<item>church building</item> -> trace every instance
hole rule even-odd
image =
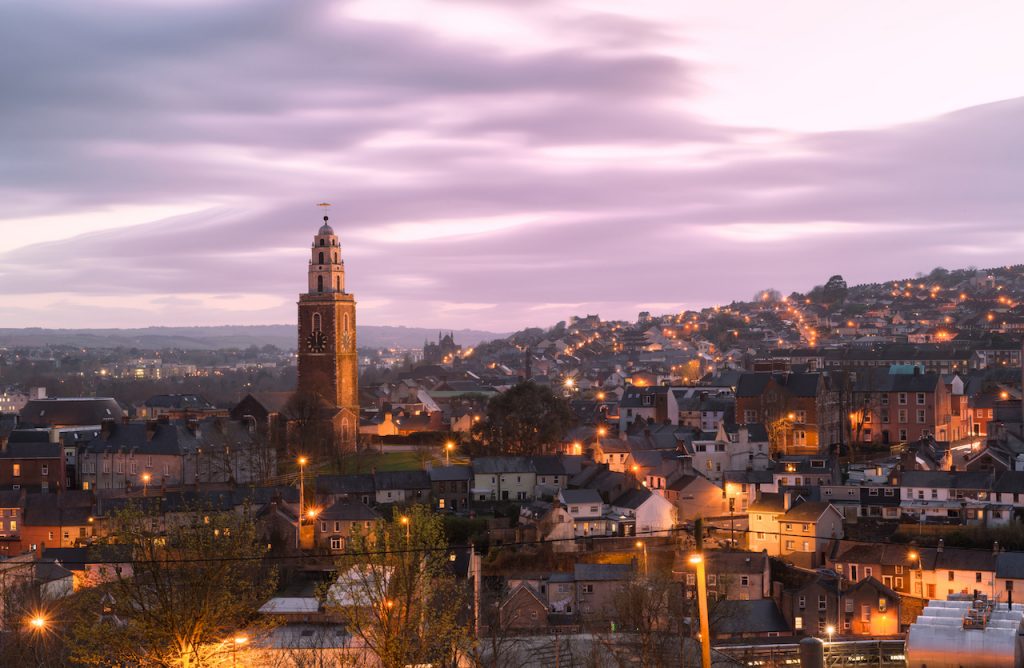
[[[355,449],[359,417],[358,362],[356,338],[356,300],[345,288],[345,269],[337,236],[324,215],[323,224],[314,236],[308,270],[308,291],[300,295],[298,303],[298,397],[319,400],[321,419],[329,423],[338,449],[348,451]]]

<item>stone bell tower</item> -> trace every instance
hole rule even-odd
[[[358,376],[358,360],[356,344],[356,303],[353,295],[345,291],[345,270],[337,237],[326,216],[313,239],[308,269],[308,290],[298,297],[298,394],[319,397],[324,405],[324,418],[331,421],[338,446],[345,451],[355,447],[359,413]]]

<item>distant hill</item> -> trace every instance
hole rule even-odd
[[[0,328],[0,347],[35,347],[53,345],[99,348],[135,347],[145,349],[158,349],[169,348],[211,350],[230,348],[243,348],[270,344],[285,349],[295,348],[297,341],[295,325],[266,325],[262,326],[156,327],[133,329],[84,329]],[[391,347],[412,348],[421,347],[425,339],[436,342],[439,329],[385,326],[360,325],[357,332],[358,342],[361,347]],[[473,347],[481,342],[507,337],[508,333],[500,333],[466,329],[454,331],[456,343]]]

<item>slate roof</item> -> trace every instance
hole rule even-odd
[[[806,501],[791,507],[783,516],[783,521],[809,522],[818,520],[831,504],[829,502],[815,501]]]
[[[790,629],[774,600],[770,599],[744,601],[740,600],[725,600],[717,602],[715,610],[716,622],[713,629],[713,633],[732,634],[789,633]]]
[[[72,571],[83,571],[86,565],[96,563],[128,563],[132,560],[131,546],[123,544],[111,544],[109,545],[97,545],[89,547],[57,548],[45,548],[42,553],[41,560],[58,562],[61,566]]]
[[[315,485],[317,494],[375,494],[374,477],[369,474],[348,474],[346,475],[317,475]]]
[[[453,466],[435,467],[429,471],[430,482],[453,481],[471,481],[473,477],[473,471],[471,467],[466,465],[451,465]]]
[[[13,508],[20,507],[22,491],[20,490],[5,490],[0,492],[0,508]]]
[[[390,490],[431,489],[431,480],[429,475],[425,470],[415,470],[381,471],[374,474],[374,485],[376,490]]]
[[[756,501],[749,506],[748,512],[753,512],[780,513],[785,512],[785,501],[783,493],[763,493]]]
[[[666,386],[648,386],[640,387],[632,385],[627,385],[620,403],[620,408],[654,408],[657,403],[657,395],[667,395],[669,388]],[[651,403],[645,405],[643,397],[652,397]]]
[[[518,457],[512,456],[502,457],[479,457],[472,460],[472,467],[475,474],[525,473],[530,473],[535,472],[533,461],[526,457]]]
[[[200,445],[198,439],[186,428],[178,424],[156,423],[151,426],[141,422],[134,422],[127,424],[113,423],[108,434],[101,434],[89,441],[85,448],[86,453],[98,454],[113,451],[134,452],[145,455],[181,455],[195,452]]]
[[[622,508],[637,509],[653,495],[649,490],[635,488],[626,491],[612,502],[610,505]]]
[[[63,448],[60,443],[38,442],[9,442],[4,450],[0,452],[0,459],[60,459],[63,455]]]
[[[939,488],[964,489],[988,489],[992,481],[992,473],[987,471],[948,472],[944,471],[907,471],[901,475],[900,485],[904,487]]]
[[[534,466],[535,472],[539,475],[551,476],[558,475],[568,475],[561,456],[552,456],[535,456],[531,458]]]
[[[772,379],[781,387],[785,388],[791,395],[806,397],[816,397],[818,385],[822,375],[818,373],[785,373],[755,372],[753,373],[743,373],[739,379],[736,392],[736,397],[757,397],[761,395]]]
[[[996,577],[1000,579],[1024,579],[1024,553],[1018,552],[1002,552],[995,556]]]
[[[373,521],[381,519],[381,515],[363,503],[338,501],[319,514],[318,519],[322,520],[357,521]]]
[[[563,503],[568,504],[599,504],[603,503],[602,499],[598,491],[594,489],[563,489],[559,493]]]
[[[629,564],[593,564],[575,563],[573,573],[575,581],[618,581],[630,579],[632,572],[632,566]]]
[[[19,425],[26,427],[79,426],[101,424],[104,419],[120,419],[124,412],[114,398],[49,398],[29,400],[20,413]]]
[[[854,392],[934,392],[938,385],[942,384],[942,380],[939,374],[931,373],[916,374],[898,373],[889,373],[889,369],[881,368],[873,368],[867,373],[859,373],[854,388]]]

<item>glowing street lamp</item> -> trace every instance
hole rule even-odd
[[[144,487],[144,492],[143,496],[147,496],[148,486],[152,477],[149,472],[144,472],[141,477]]]
[[[643,555],[644,571],[644,576],[649,578],[648,555],[646,545],[647,544],[642,541],[637,540],[635,544],[635,547],[642,550]]]
[[[400,517],[400,523],[405,526],[406,534],[406,540],[408,545],[410,541],[410,523],[411,525],[410,518],[404,515]]]
[[[47,625],[47,619],[41,615],[37,615],[32,617],[29,621],[29,626],[33,629],[39,631],[43,630]]]
[[[447,441],[445,444],[446,466],[450,466],[450,452],[454,449],[455,445],[453,441]]]
[[[297,463],[299,467],[300,476],[299,479],[300,492],[299,511],[300,517],[304,508],[304,469],[309,459],[305,456],[299,456],[297,459]]]

